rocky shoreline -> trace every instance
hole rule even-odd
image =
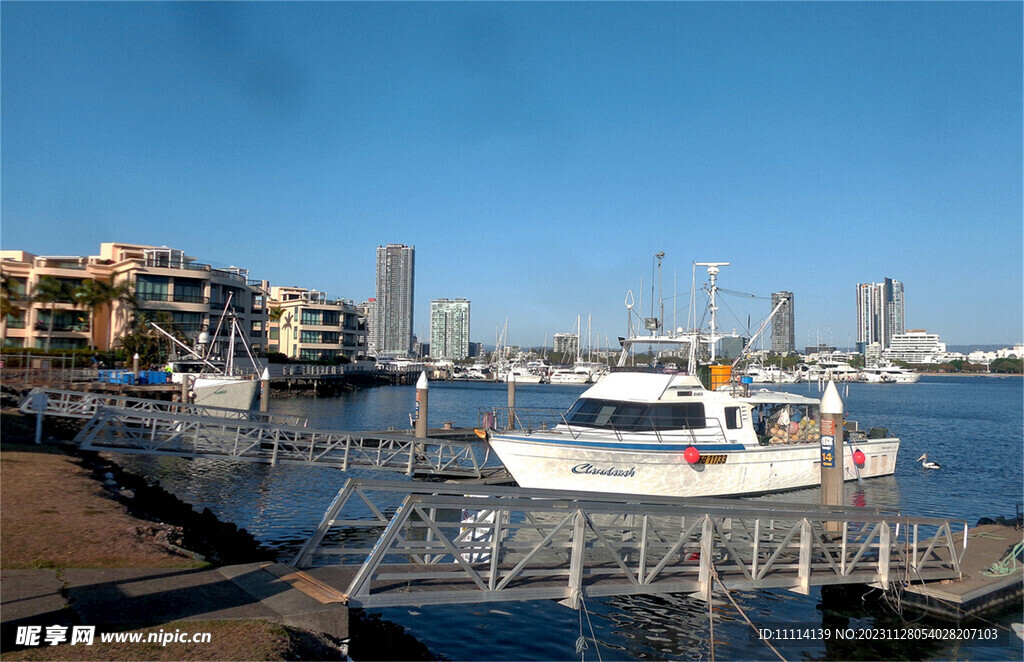
[[[35,419],[8,407],[17,394],[4,387],[4,409],[0,413],[3,451],[9,459],[37,453],[60,454],[67,457],[100,487],[103,496],[123,506],[128,517],[121,519],[116,535],[163,554],[177,563],[200,567],[240,564],[274,560],[274,552],[259,543],[251,534],[229,522],[221,522],[208,508],[198,513],[192,506],[166,490],[154,479],[137,475],[121,467],[107,454],[81,451],[69,441],[80,422],[46,419],[44,426],[44,445],[33,444]],[[377,615],[354,609],[350,613],[350,639],[342,643],[319,633],[305,633],[291,629],[288,651],[283,659],[342,659],[346,650],[353,660],[441,660],[397,625],[383,620]],[[29,564],[9,563],[10,556],[4,553],[3,567],[60,567],[61,561],[38,559]],[[5,490],[5,499],[17,499],[9,490]],[[61,518],[60,508],[53,508],[54,517]]]

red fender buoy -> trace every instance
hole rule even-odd
[[[700,458],[700,453],[694,446],[690,446],[686,448],[683,454],[684,458],[688,463],[693,464],[699,462]]]
[[[865,462],[866,457],[862,450],[856,449],[853,454],[853,460],[857,466],[863,466]]]

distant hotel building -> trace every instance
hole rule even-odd
[[[452,300],[440,299],[431,301],[430,334],[430,357],[457,360],[467,358],[470,354],[470,301],[460,298]]]
[[[771,350],[774,354],[783,355],[794,353],[796,349],[795,344],[794,301],[793,292],[775,292],[771,296],[772,311],[783,299],[787,302],[775,315],[772,321]]]
[[[893,337],[905,332],[905,311],[903,283],[886,277],[884,283],[862,283],[857,285],[857,341],[861,351],[870,344],[877,343],[884,349],[890,347]]]
[[[296,287],[271,287],[270,307],[275,310],[275,322],[270,325],[270,346],[272,350],[280,352],[291,358],[309,361],[336,359],[340,357],[355,359],[366,354],[366,330],[359,311],[352,301],[340,299],[329,299],[325,293]]]
[[[553,352],[557,354],[562,353],[562,354],[576,356],[579,352],[579,335],[575,333],[555,333],[553,337]]]
[[[415,247],[398,244],[377,247],[376,288],[375,292],[376,306],[376,314],[374,350],[376,355],[405,356],[411,355],[413,348],[413,320]]]
[[[6,281],[11,312],[4,318],[3,341],[4,347],[45,348],[52,318],[53,333],[49,338],[49,349],[111,349],[128,328],[136,311],[154,320],[159,316],[193,342],[204,328],[213,331],[217,321],[225,309],[234,314],[251,348],[259,351],[266,348],[267,318],[266,298],[269,282],[249,280],[249,270],[235,267],[215,268],[172,248],[109,242],[100,244],[100,254],[95,256],[39,256],[19,250],[0,250],[0,268]],[[89,279],[113,286],[127,284],[134,294],[135,309],[124,299],[97,304],[94,310],[83,308],[72,297],[72,292]],[[52,303],[34,300],[43,283],[55,282],[60,292]],[[228,341],[222,332],[219,342],[226,346]]]
[[[930,334],[925,330],[912,330],[892,336],[890,347],[883,352],[884,357],[891,360],[898,360],[914,364],[937,363],[946,360],[947,352],[946,344],[941,342],[939,334]]]

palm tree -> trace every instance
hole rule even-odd
[[[163,328],[169,329],[169,333],[182,342],[187,342],[187,338],[177,329],[173,325],[173,319],[167,311],[156,311],[155,313],[137,312],[132,319],[128,329],[117,341],[117,345],[123,349],[129,357],[139,353],[140,359],[140,365],[146,366],[161,365],[173,349],[169,340],[151,327],[150,321],[154,321]]]
[[[72,297],[76,304],[81,306],[89,311],[90,323],[90,346],[95,348],[95,322],[96,314],[99,308],[110,303],[112,299],[112,293],[111,286],[105,282],[93,279],[84,279],[72,292]]]
[[[87,308],[90,313],[90,339],[94,341],[96,312],[102,307],[111,305],[115,302],[120,302],[130,307],[134,307],[134,294],[130,282],[126,281],[113,285],[102,281],[91,279],[86,279],[73,291],[72,295],[77,304]],[[107,329],[106,348],[110,348],[111,325],[108,320]]]
[[[5,346],[7,337],[7,317],[23,308],[18,301],[19,296],[15,289],[15,284],[20,284],[19,280],[7,274],[0,274],[0,346]]]
[[[32,301],[49,305],[49,317],[47,333],[44,349],[48,353],[50,348],[55,318],[55,304],[67,298],[65,284],[55,277],[49,276],[42,276],[37,281],[33,290]]]

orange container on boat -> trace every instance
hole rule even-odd
[[[711,365],[710,368],[711,377],[710,389],[714,390],[723,385],[728,384],[731,378],[732,365]]]

